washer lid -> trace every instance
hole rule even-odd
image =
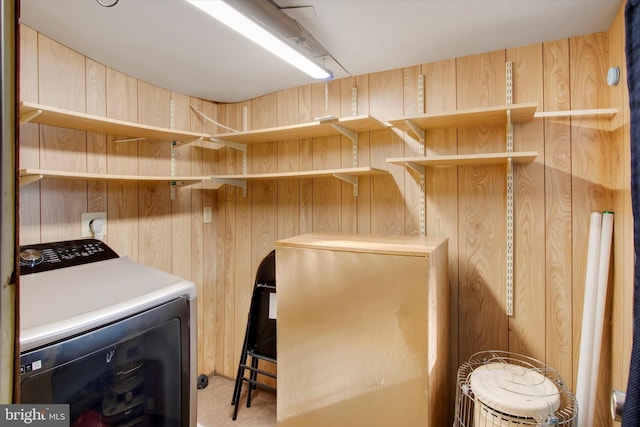
[[[554,413],[560,407],[560,394],[558,389],[551,380],[535,369],[506,363],[489,363],[479,367],[470,374],[470,386],[476,398],[487,406],[504,414],[527,418],[532,418],[539,422],[547,420],[549,415]]]

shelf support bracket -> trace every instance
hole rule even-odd
[[[223,184],[226,184],[242,188],[242,193],[243,197],[247,197],[247,180],[243,179],[223,178],[222,178],[217,177],[212,180],[217,181]]]
[[[347,137],[352,140],[352,166],[357,168],[358,164],[358,133],[342,126],[334,123],[330,125],[339,132]],[[358,181],[356,176],[355,182],[352,182],[353,186],[353,195],[358,197]],[[346,179],[340,178],[344,180]]]
[[[404,120],[407,125],[411,130],[417,137],[418,141],[422,144],[424,145],[426,132],[413,122],[410,120]]]
[[[358,196],[358,177],[356,176],[346,174],[336,173],[332,175],[334,176],[334,177],[351,184],[353,185],[353,194],[354,196]]]
[[[506,204],[507,204],[506,219],[506,312],[508,316],[513,316],[513,307],[514,255],[514,185],[513,162],[511,156],[507,162],[507,197]],[[512,62],[506,62],[506,105],[512,105],[513,101],[512,82]],[[509,154],[513,152],[513,130],[511,114],[511,110],[507,109],[506,137],[506,150]]]
[[[426,172],[426,166],[424,165],[419,164],[415,162],[407,161],[409,162],[405,162],[405,165],[417,173],[423,178],[425,176]]]
[[[425,165],[408,164],[406,165],[415,171],[419,174],[418,186],[419,184],[419,236],[426,236],[426,169]],[[418,136],[419,144],[418,156],[424,157],[426,153],[425,150],[426,134],[425,130],[420,128],[411,121],[407,121],[407,125],[411,128],[412,132]],[[424,74],[420,73],[418,77],[417,87],[418,91],[418,114],[425,114],[425,81]]]
[[[137,137],[135,138],[127,138],[113,139],[113,142],[118,143],[126,142],[130,142],[137,141],[145,140],[148,138]]]
[[[44,177],[42,174],[35,174],[31,175],[24,175],[19,177],[19,186],[22,186],[27,185],[36,182],[40,180]]]
[[[174,141],[174,147],[176,147],[186,145],[193,143],[198,142],[203,140],[203,136],[198,138],[188,140]]]
[[[29,122],[33,120],[33,119],[43,113],[41,109],[37,109],[30,112],[22,114],[20,117],[20,124],[24,124]]]
[[[247,144],[238,143],[230,141],[227,141],[220,138],[212,137],[209,139],[213,142],[235,149],[242,152],[242,173],[243,175],[247,174]]]

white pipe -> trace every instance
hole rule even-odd
[[[594,316],[593,343],[592,358],[590,370],[590,383],[588,387],[589,397],[587,409],[588,408],[593,412],[588,416],[592,419],[595,406],[599,366],[601,350],[604,319],[610,263],[610,257],[614,215],[610,212],[604,212],[602,219],[602,228],[600,244],[599,261],[595,309]]]
[[[591,382],[590,377],[592,361],[594,317],[599,262],[602,221],[602,214],[598,212],[592,212],[589,231],[589,240],[585,282],[583,311],[578,372],[576,388],[576,397],[578,404],[578,427],[589,427],[593,426],[592,420],[593,414],[592,408],[588,407],[589,395],[589,390]]]

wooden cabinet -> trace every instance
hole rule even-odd
[[[276,242],[278,341],[278,374],[277,417],[279,427],[350,426],[428,426],[437,427],[445,425],[448,408],[453,406],[447,379],[449,339],[456,339],[448,328],[449,298],[447,239],[412,236],[380,236],[339,234],[303,234]]]

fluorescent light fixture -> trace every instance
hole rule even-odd
[[[192,4],[245,37],[264,48],[315,79],[324,80],[332,78],[332,74],[311,60],[263,27],[239,12],[224,1],[220,0],[187,0]]]

